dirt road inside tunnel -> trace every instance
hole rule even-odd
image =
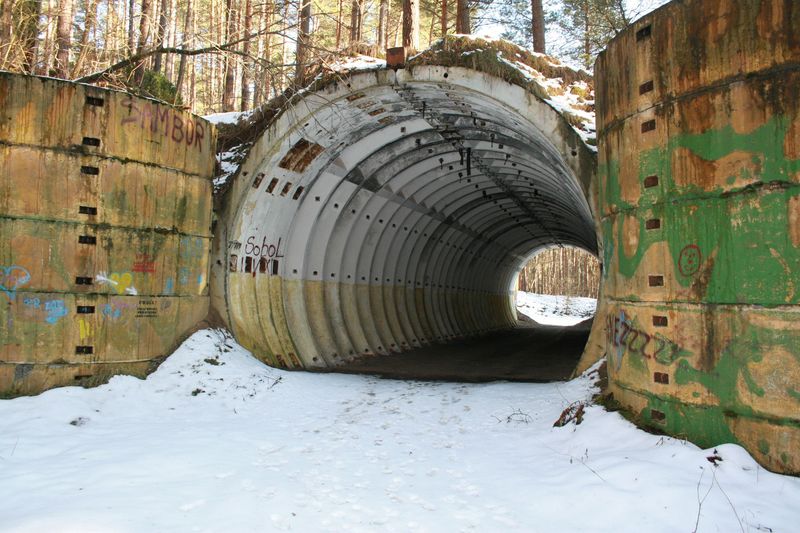
[[[347,365],[336,367],[336,372],[380,375],[385,378],[477,382],[485,382],[501,380],[529,382],[548,382],[568,379],[582,354],[590,332],[592,319],[573,326],[557,326],[541,325],[531,321],[520,321],[515,329],[495,332],[482,337],[445,344],[440,344],[419,348],[405,353],[363,358]]]

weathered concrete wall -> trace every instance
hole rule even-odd
[[[703,445],[740,442],[769,469],[800,473],[800,222],[800,68],[800,4],[751,0],[690,0],[674,2],[644,18],[612,42],[596,64],[599,144],[599,200],[604,247],[605,340],[611,388],[616,398],[636,412],[644,423]]]
[[[210,124],[177,109],[118,92],[54,80],[0,73],[0,350],[0,394],[34,393],[53,386],[99,382],[111,375],[121,373],[143,375],[153,362],[166,355],[195,324],[206,316],[208,308],[208,261],[211,238],[211,177],[214,166],[215,132]]]

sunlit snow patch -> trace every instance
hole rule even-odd
[[[560,295],[558,296],[517,291],[517,311],[532,319],[539,324],[548,325],[570,326],[581,322],[593,316],[596,311],[597,299]]]

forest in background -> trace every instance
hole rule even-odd
[[[534,255],[520,272],[518,279],[518,290],[542,294],[574,296],[597,298],[599,290],[600,268],[599,260],[593,255],[581,249],[569,246],[546,249]]]
[[[254,109],[278,94],[304,86],[320,68],[358,54],[383,57],[387,47],[405,46],[411,50],[422,50],[445,34],[478,32],[485,28],[535,52],[548,52],[589,69],[602,46],[656,0],[634,3],[617,0],[0,0],[0,69],[112,86],[167,101],[200,114]]]

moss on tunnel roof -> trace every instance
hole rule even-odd
[[[409,59],[406,66],[412,68],[417,65],[429,65],[456,66],[468,68],[491,74],[512,83],[526,87],[531,80],[518,68],[508,62],[518,62],[541,74],[545,78],[562,79],[564,84],[572,84],[576,82],[584,82],[592,88],[593,79],[590,74],[582,70],[576,70],[561,63],[558,59],[539,53],[534,53],[508,41],[497,39],[489,39],[465,35],[453,35],[437,41],[427,49]]]

